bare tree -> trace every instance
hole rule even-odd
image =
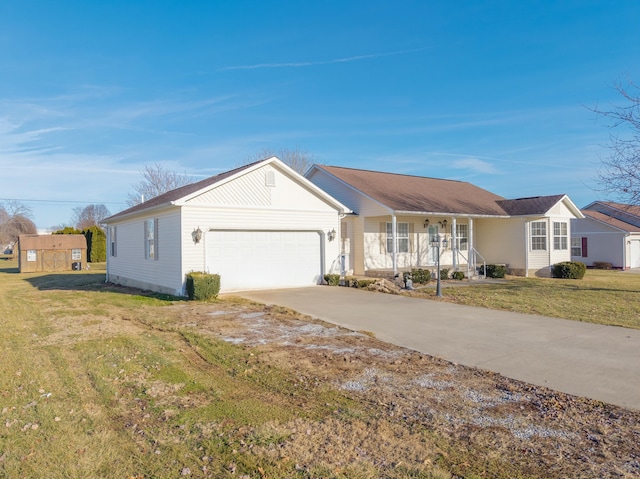
[[[253,155],[248,158],[249,163],[269,158],[275,156],[301,175],[304,175],[308,170],[316,162],[312,154],[311,154],[296,147],[292,149],[287,149],[283,148],[276,151],[272,149],[266,148]]]
[[[608,158],[604,159],[598,174],[597,180],[603,191],[615,197],[622,203],[635,204],[640,204],[640,88],[629,79],[624,83],[618,82],[615,87],[626,103],[621,106],[615,106],[608,111],[597,107],[591,109],[600,117],[604,117],[610,121],[608,126],[612,129],[607,146],[610,151]]]
[[[72,223],[76,228],[81,230],[89,228],[92,226],[100,226],[104,219],[111,215],[111,214],[107,207],[103,204],[91,204],[84,207],[77,207],[73,209]]]
[[[20,234],[33,234],[37,233],[37,228],[35,224],[32,220],[32,212],[30,208],[22,203],[15,201],[11,201],[4,203],[0,203],[0,244],[16,243]]]
[[[192,182],[189,176],[185,174],[181,174],[167,169],[159,163],[145,165],[141,172],[143,179],[138,183],[133,186],[134,191],[128,195],[126,202],[130,206],[134,206],[142,202]]]

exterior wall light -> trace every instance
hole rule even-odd
[[[199,227],[192,232],[192,237],[195,244],[197,244],[201,241],[203,233],[201,229]]]
[[[424,225],[425,230],[429,225],[430,222],[428,218],[426,220],[425,218]]]
[[[335,229],[333,229],[327,233],[327,237],[329,242],[331,242],[335,239],[336,235],[336,233]]]

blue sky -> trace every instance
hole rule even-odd
[[[143,165],[157,162],[197,180],[241,165],[262,149],[303,149],[325,164],[468,181],[507,198],[566,193],[581,207],[602,197],[594,181],[601,159],[607,155],[608,128],[587,107],[621,104],[613,84],[628,78],[640,83],[640,3],[636,0],[597,1],[334,1],[312,2],[284,1],[74,1],[56,2],[20,0],[0,2],[0,201],[17,198],[32,208],[39,229],[70,222],[73,207],[102,202],[114,213],[122,210]]]

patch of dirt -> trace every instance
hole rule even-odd
[[[396,426],[393,433],[377,434],[386,427],[382,422],[373,422],[368,430],[349,432],[352,441],[350,461],[357,461],[356,454],[375,456],[376,461],[400,457],[413,464],[426,460],[415,456],[418,449],[410,447],[418,431],[430,438],[447,438],[440,447],[451,455],[442,459],[444,465],[464,476],[464,464],[456,464],[455,450],[463,449],[480,461],[495,459],[512,464],[527,474],[543,477],[574,477],[625,478],[640,477],[640,413],[588,399],[572,396],[511,379],[486,371],[463,366],[381,342],[367,333],[350,331],[281,308],[225,300],[213,304],[177,303],[163,310],[163,315],[172,328],[189,329],[259,351],[261,361],[292,371],[301,382],[316,386],[320,384],[331,385],[347,396],[366,404],[377,412],[378,418]],[[321,445],[337,425],[329,422],[321,428],[310,429],[302,418],[291,424],[272,426],[277,432],[294,431],[275,454],[299,457],[303,449],[310,457],[324,454],[336,464],[338,451]],[[158,394],[170,394],[160,388]]]

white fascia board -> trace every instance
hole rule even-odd
[[[471,214],[460,213],[442,212],[413,211],[396,210],[395,213],[397,215],[408,215],[431,216],[444,216],[462,218],[500,218],[504,219],[513,218],[513,216],[505,215],[493,215]]]
[[[174,207],[178,207],[182,205],[176,205],[176,202],[168,202],[145,209],[140,210],[126,214],[121,216],[117,214],[112,216],[118,215],[117,220],[111,221],[104,221],[104,224],[108,225],[111,224],[116,224],[128,220],[132,218],[150,216],[159,211],[172,209],[170,208]]]
[[[578,207],[573,202],[567,195],[564,195],[562,199],[558,202],[563,202],[573,213],[576,217],[577,219],[581,219],[585,218],[585,217]]]

